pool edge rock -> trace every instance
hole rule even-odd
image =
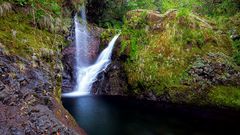
[[[66,111],[62,105],[59,93],[59,89],[62,89],[58,85],[58,81],[61,76],[61,69],[59,65],[54,65],[54,69],[49,64],[42,61],[33,60],[31,61],[15,55],[5,54],[3,49],[0,48],[0,135],[12,134],[16,134],[20,135],[27,134],[35,135],[40,134],[60,134],[83,135],[87,134],[80,128],[70,114]]]

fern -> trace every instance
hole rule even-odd
[[[45,29],[53,33],[57,32],[61,32],[66,33],[68,32],[68,26],[70,22],[68,20],[64,20],[63,22],[63,19],[59,17],[55,17],[55,19],[53,16],[49,15],[45,15],[41,17],[38,22],[37,22],[40,29]]]
[[[42,29],[46,29],[50,30],[51,28],[52,23],[53,25],[54,19],[51,15],[45,15],[41,17],[38,22],[40,28]]]
[[[0,16],[3,16],[3,11],[4,13],[2,6],[0,4]]]
[[[8,2],[2,2],[4,3],[0,4],[0,16],[3,16],[8,15],[6,14],[12,12],[12,4]]]

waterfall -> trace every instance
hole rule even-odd
[[[114,45],[119,36],[119,34],[114,36],[114,37],[109,44],[107,48],[104,49],[98,57],[95,63],[94,64],[90,64],[88,56],[89,50],[89,37],[90,39],[89,33],[87,27],[87,22],[85,12],[85,8],[83,8],[81,12],[82,21],[80,24],[77,14],[74,18],[75,24],[75,37],[76,53],[75,55],[76,63],[75,67],[76,71],[76,85],[74,91],[70,93],[65,93],[61,96],[66,97],[72,97],[85,95],[89,95],[92,87],[92,84],[96,81],[97,77],[97,75],[105,70],[110,63],[111,61],[111,56]]]
[[[87,27],[87,21],[86,17],[85,8],[82,8],[81,13],[81,24],[79,21],[77,13],[74,18],[75,30],[75,48],[76,46],[75,56],[76,66],[75,64],[76,71],[77,76],[79,74],[78,71],[80,71],[76,68],[87,66],[89,65],[89,60],[88,56],[89,50],[88,42],[90,37]]]

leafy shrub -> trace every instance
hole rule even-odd
[[[239,5],[240,3],[235,0],[223,0],[219,2],[209,1],[204,1],[202,5],[204,5],[201,7],[203,7],[201,11],[202,13],[213,17],[222,16],[229,16],[233,15],[237,12],[239,11]]]
[[[142,8],[140,9],[145,9],[158,10],[158,9],[160,5],[160,0],[130,0],[132,1],[128,1],[127,8],[130,10],[137,9]]]
[[[51,2],[51,9],[56,15],[60,15],[61,13],[61,9],[59,5],[55,2]]]
[[[23,6],[27,4],[28,4],[29,1],[27,0],[15,0],[15,3],[19,5]]]
[[[164,12],[165,12],[170,9],[176,9],[180,11],[178,12],[189,12],[193,11],[193,10],[201,5],[201,4],[200,0],[161,0],[161,11]]]

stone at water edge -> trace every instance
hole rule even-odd
[[[80,128],[77,125],[68,112],[66,111],[58,100],[60,100],[55,93],[56,93],[57,88],[55,88],[57,85],[56,79],[51,79],[56,74],[50,70],[49,65],[45,63],[41,67],[33,68],[30,62],[27,60],[18,56],[4,55],[4,53],[0,52],[1,56],[0,57],[0,119],[0,135],[11,134],[17,134],[21,135],[25,134],[29,134],[33,135],[38,134],[53,134],[59,132],[60,134],[85,135],[84,131]]]

